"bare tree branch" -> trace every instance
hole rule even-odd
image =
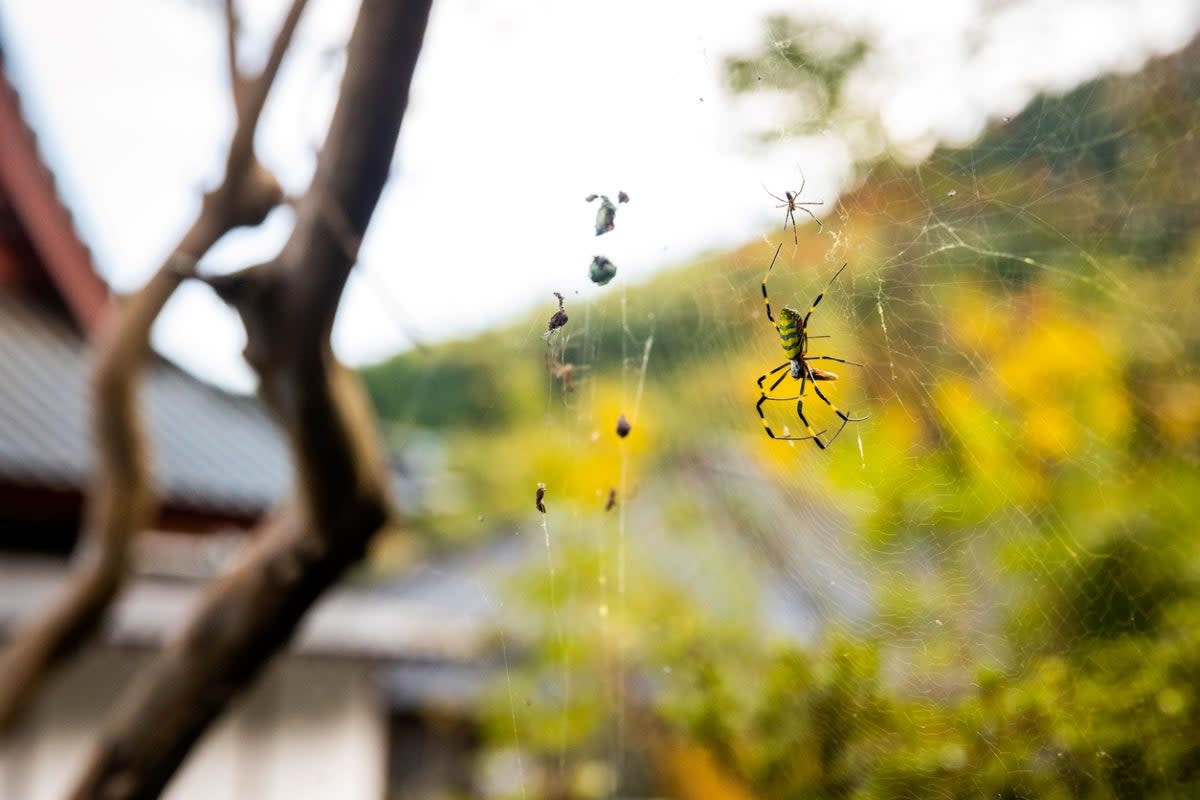
[[[243,103],[244,87],[244,79],[238,64],[238,39],[240,31],[240,19],[235,6],[235,0],[224,0],[223,4],[224,18],[224,26],[226,37],[226,47],[227,65],[230,83],[230,87],[233,97],[235,109],[240,117],[240,109]]]
[[[72,797],[112,800],[156,797],[204,730],[290,638],[304,613],[358,559],[387,516],[386,471],[368,402],[359,379],[334,359],[330,343],[332,320],[355,256],[346,252],[345,238],[360,242],[386,181],[428,15],[431,0],[364,0],[349,46],[341,92],[312,185],[300,203],[295,230],[276,260],[207,282],[239,311],[247,330],[246,359],[259,374],[262,397],[287,434],[296,465],[297,489],[294,501],[265,525],[260,539],[238,568],[213,585],[180,637],[138,679],[121,702]],[[349,229],[340,231],[327,209]]]
[[[246,169],[254,156],[253,143],[259,117],[307,4],[307,0],[293,0],[288,12],[274,41],[267,61],[258,77],[250,86],[246,94],[244,103],[235,103],[238,113],[238,123],[230,144],[225,174],[239,173]]]
[[[96,336],[96,358],[93,377],[93,420],[96,454],[95,477],[89,492],[79,556],[65,593],[49,610],[17,632],[0,656],[0,733],[10,731],[54,667],[69,658],[96,631],[126,578],[133,537],[152,520],[156,506],[150,487],[149,453],[138,397],[140,372],[149,350],[150,329],[161,310],[181,281],[193,272],[196,263],[223,235],[236,227],[259,225],[284,196],[278,181],[254,158],[253,139],[265,100],[307,0],[295,0],[273,44],[271,56],[240,108],[222,183],[204,197],[200,214],[147,284],[113,310]]]

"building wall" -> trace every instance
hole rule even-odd
[[[207,800],[212,797],[233,800],[382,800],[386,779],[387,715],[369,665],[350,661],[318,661],[289,657],[276,662],[246,697],[205,736],[163,795],[166,800]],[[128,682],[150,658],[148,654],[94,647],[57,678],[15,736],[0,745],[0,800],[60,800],[71,787],[101,722]]]

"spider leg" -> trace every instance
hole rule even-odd
[[[860,417],[850,416],[838,409],[824,394],[820,389],[818,384],[814,378],[812,385],[818,397],[828,405],[843,422],[856,422],[863,421],[869,418],[870,414]]]
[[[818,384],[814,380],[813,387],[818,397],[828,405],[843,422],[836,433],[829,441],[829,445],[839,436],[849,422],[858,422],[869,418],[870,414],[860,417],[856,417],[850,416],[839,410],[824,394],[820,389]]]
[[[775,195],[762,184],[759,185],[772,197],[778,201],[786,205],[786,201],[782,198]],[[783,205],[778,207],[784,207]]]
[[[791,365],[792,362],[788,361],[760,377],[757,382],[760,391],[764,394],[774,391],[779,385],[786,378],[791,374],[790,372],[784,373],[772,383],[770,387],[764,390],[763,383],[767,377]],[[776,398],[767,398],[770,399],[778,399]],[[784,398],[787,399],[795,399],[793,398]]]
[[[773,317],[769,301],[767,286],[767,281],[782,247],[782,242],[776,250],[774,255],[762,282],[761,287],[763,297],[766,308],[767,315],[770,322],[774,323],[775,321]]]
[[[795,208],[808,214],[818,225],[819,230],[823,230],[823,226],[821,222],[806,206],[815,205],[823,205],[823,201],[808,201],[804,202],[796,202],[793,204]]]
[[[818,448],[822,450],[826,449],[827,444],[822,441],[819,434],[813,432],[811,425],[803,414],[803,398],[799,398],[797,402],[797,414],[811,436],[803,438],[810,438],[814,441]],[[834,440],[838,436],[835,433]],[[834,441],[831,438],[830,442]],[[843,421],[843,428],[845,424]]]
[[[836,357],[821,355],[823,356],[805,356],[805,361],[818,360],[832,360],[836,362],[863,367],[866,366],[862,363],[848,360]],[[808,337],[811,338],[818,338],[816,337]]]
[[[771,384],[769,389],[763,390],[763,384],[768,377],[791,366],[791,361],[789,360],[759,377],[756,383],[760,389],[760,397],[756,404],[756,410],[763,424],[766,433],[770,439],[789,441],[799,441],[817,437],[825,433],[825,429],[815,433],[804,419],[809,435],[796,436],[777,434],[773,431],[765,418],[763,410],[763,403],[770,401],[785,401],[798,400],[800,396],[774,397],[769,396],[769,392],[774,391],[783,380],[789,376],[791,372],[785,372]]]
[[[795,207],[794,203],[788,203],[785,219],[784,230],[786,230],[787,224],[790,219],[793,228],[794,238],[794,244],[798,244],[798,236],[794,213]]]
[[[791,362],[788,361],[773,369],[768,373],[761,375],[757,380],[757,384],[761,391],[763,387],[763,382],[770,376],[789,366]],[[781,378],[773,385],[769,391],[773,390],[783,378],[785,376],[781,376]]]
[[[840,274],[846,268],[847,264],[845,262],[834,275],[814,300],[804,318],[802,327],[807,328],[809,319],[823,298],[824,294],[829,289]]]
[[[796,436],[776,434],[771,428],[766,419],[762,409],[762,404],[768,400],[789,400],[798,398],[772,398],[762,394],[756,405],[756,409],[764,427],[764,429],[769,438],[777,440],[790,441],[800,441],[810,439],[816,439],[820,447],[824,450],[824,445],[819,443],[819,436],[825,433],[825,429],[816,433],[806,421],[801,414],[801,419],[804,423],[809,435],[803,436]]]
[[[797,162],[796,166],[801,175],[802,179],[802,183],[800,188],[798,192],[796,192],[796,196],[800,196],[803,192],[806,185],[806,178],[805,174],[803,170]]]

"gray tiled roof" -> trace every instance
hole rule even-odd
[[[170,506],[220,514],[251,515],[264,510],[284,493],[291,473],[283,437],[253,399],[232,395],[204,383],[162,359],[154,359],[146,370],[143,397],[147,405],[160,495]],[[0,294],[0,479],[61,489],[85,488],[93,457],[90,441],[88,380],[90,367],[85,342],[62,314],[20,295]]]

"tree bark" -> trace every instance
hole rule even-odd
[[[428,15],[431,0],[363,0],[351,39],[340,95],[312,184],[299,205],[295,230],[276,259],[234,274],[204,280],[240,313],[247,331],[246,358],[259,375],[262,398],[287,435],[297,471],[294,498],[262,527],[259,540],[235,570],[212,585],[181,635],[137,678],[107,726],[72,798],[156,798],[202,732],[290,638],[304,613],[349,567],[363,557],[370,539],[388,517],[386,469],[361,381],[334,358],[329,341],[333,318],[358,247],[386,181]]]

